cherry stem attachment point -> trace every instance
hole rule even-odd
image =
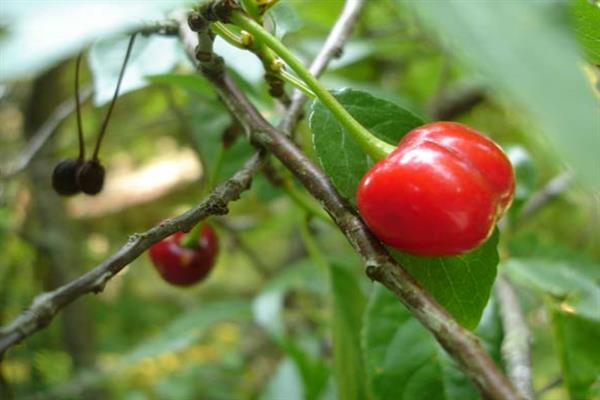
[[[125,56],[119,75],[116,88],[105,118],[102,125],[96,144],[92,158],[93,161],[98,161],[98,154],[100,149],[101,143],[105,135],[106,130],[113,109],[117,99],[122,81],[135,39],[136,35],[135,32],[131,37],[129,41]]]
[[[291,52],[281,42],[262,27],[262,26],[240,11],[233,11],[230,18],[231,22],[252,34],[255,40],[260,41],[264,43],[288,64],[291,69],[303,80],[319,99],[330,111],[344,127],[347,131],[357,142],[361,147],[373,160],[377,161],[384,158],[395,149],[395,147],[376,137],[371,133],[356,120],[352,116],[337,100],[310,72],[296,56]]]
[[[204,225],[204,221],[196,225],[187,233],[181,238],[180,242],[180,246],[182,247],[194,249],[199,247],[199,240],[202,229]]]
[[[83,131],[81,113],[81,106],[79,89],[80,71],[80,66],[83,55],[83,52],[80,52],[76,60],[75,79],[75,91],[76,113],[78,131],[79,151],[79,160],[82,161],[85,159],[85,151]]]

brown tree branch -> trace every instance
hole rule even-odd
[[[226,213],[228,202],[236,199],[250,184],[252,177],[260,168],[264,153],[251,158],[242,169],[230,179],[219,185],[196,207],[139,235],[132,235],[127,243],[117,252],[102,263],[75,280],[50,292],[43,293],[37,296],[29,307],[9,324],[0,328],[0,356],[9,348],[22,340],[47,326],[60,310],[83,295],[92,292],[97,293],[101,291],[108,280],[139,256],[153,244],[179,230],[187,230],[209,215]],[[56,117],[50,118],[35,136],[44,138],[37,146],[41,147],[63,119],[74,110],[74,100],[60,106],[55,113]],[[336,43],[339,47],[347,38],[347,32],[357,19],[348,20],[343,13],[340,17],[344,22],[346,29],[332,30],[326,43]],[[195,34],[188,29],[180,29],[188,53],[194,61],[196,55]],[[335,54],[327,44],[322,48],[314,63],[327,65],[328,61]],[[170,25],[158,24],[142,33],[155,33],[168,25],[167,34],[173,34]],[[39,149],[38,147],[28,158],[23,169]],[[323,71],[325,67],[319,67],[318,75]],[[181,23],[176,28],[179,33]],[[293,124],[288,128],[293,130]]]
[[[262,147],[279,159],[320,203],[331,216],[354,248],[363,258],[368,276],[384,285],[396,295],[422,324],[434,335],[437,340],[457,362],[461,368],[486,398],[502,400],[521,398],[510,382],[483,349],[476,336],[462,327],[389,255],[387,251],[372,235],[368,229],[346,201],[337,192],[327,177],[298,148],[285,134],[271,125],[258,111],[230,77],[223,70],[217,71],[212,67],[221,63],[214,60],[217,56],[213,54],[212,58],[200,57],[200,69],[214,85],[225,105],[246,130],[251,141]],[[206,40],[207,36],[201,32],[196,36],[191,33],[186,25],[181,26],[182,37],[187,49],[195,49],[198,38]],[[208,45],[201,44],[199,48],[207,49]]]
[[[534,393],[532,383],[530,349],[531,336],[521,309],[517,295],[509,282],[500,275],[497,280],[495,288],[499,304],[501,318],[504,331],[504,336],[502,344],[502,355],[506,368],[508,376],[516,388],[525,399],[534,399]]]
[[[241,193],[249,187],[254,173],[259,168],[261,158],[259,153],[250,159],[241,170],[236,173],[233,177],[214,188],[202,202],[192,209],[172,219],[166,221],[141,234],[132,234],[126,244],[114,254],[99,265],[71,282],[52,291],[43,293],[36,297],[28,309],[7,326],[0,328],[0,354],[13,345],[48,325],[60,310],[84,294],[101,292],[106,284],[113,276],[138,257],[153,244],[178,231],[187,231],[202,220],[211,215],[222,215],[228,212],[228,203],[239,198]]]

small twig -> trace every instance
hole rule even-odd
[[[6,167],[0,172],[0,179],[10,179],[26,169],[30,162],[41,149],[64,120],[76,110],[76,103],[74,99],[70,99],[60,104],[44,124],[34,133],[22,152]],[[87,87],[81,90],[81,102],[85,101],[90,98],[92,91],[91,87]]]
[[[35,298],[28,309],[7,326],[0,328],[0,354],[13,345],[48,325],[60,310],[84,294],[101,292],[106,284],[113,276],[138,257],[153,244],[178,231],[188,231],[199,222],[211,215],[222,215],[228,212],[228,203],[239,198],[240,194],[245,190],[249,188],[253,175],[260,166],[261,156],[257,154],[247,161],[244,167],[231,178],[216,187],[209,194],[200,204],[183,214],[162,223],[141,234],[135,234],[131,236],[126,244],[118,251],[99,265],[73,281],[50,292],[42,293]]]
[[[495,288],[498,300],[504,333],[504,338],[502,344],[502,354],[508,376],[516,388],[521,394],[523,398],[529,400],[534,398],[532,382],[530,348],[531,336],[521,309],[517,295],[509,282],[500,275],[497,280]]]
[[[566,171],[554,177],[548,182],[525,203],[518,218],[519,222],[523,222],[531,217],[547,203],[561,194],[567,189],[574,179],[573,173],[569,171]]]

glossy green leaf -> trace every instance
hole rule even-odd
[[[316,153],[323,168],[341,194],[349,200],[354,203],[356,189],[360,181],[372,164],[371,159],[362,151],[360,147],[349,135],[333,115],[318,100],[313,103],[309,124],[313,137],[313,141]],[[410,112],[392,103],[375,97],[365,92],[350,89],[346,89],[335,93],[336,98],[350,113],[356,119],[376,136],[392,144],[397,144],[401,137],[410,130],[423,124],[423,121]]]
[[[584,0],[571,0],[571,9],[574,28],[578,39],[590,61],[595,64],[600,64],[600,3],[596,1]]]
[[[360,336],[363,314],[367,302],[357,281],[356,273],[341,265],[331,263],[330,268],[331,293],[333,305],[332,310],[333,365],[333,370],[335,375],[338,398],[342,400],[364,399],[366,395],[365,377],[362,354],[360,347]]]
[[[588,265],[575,260],[569,261],[558,261],[541,258],[534,258],[524,259],[512,258],[503,263],[503,267],[513,280],[529,287],[550,295],[561,302],[562,307],[571,311],[583,317],[600,321],[600,278],[598,265]]]
[[[499,258],[496,248],[498,241],[498,232],[496,232],[488,241],[478,248],[468,253],[450,257],[423,257],[410,255],[392,250],[392,254],[429,293],[460,323],[468,329],[474,329],[477,325],[489,298],[495,280]]]
[[[467,400],[480,398],[474,387],[430,334],[410,313],[393,294],[377,283],[370,298],[365,317],[365,325],[363,335],[363,346],[370,392],[374,399],[412,400],[417,399],[440,400]],[[494,355],[499,355],[501,342],[501,328],[495,305],[491,302],[476,333],[480,336],[485,347]]]
[[[600,336],[600,320],[592,320],[568,313],[560,311],[559,307],[550,306],[553,308],[552,315],[552,323],[566,388],[571,400],[600,399],[600,347],[597,340]]]
[[[570,28],[564,5],[554,1],[473,1],[450,0],[437,2],[425,1],[412,3],[424,23],[471,65],[479,70],[488,84],[506,94],[514,103],[514,109],[523,112],[524,116],[551,139],[556,149],[574,169],[579,177],[592,188],[600,188],[597,150],[600,146],[600,119],[598,115],[598,99],[594,97],[590,84],[586,80],[581,67],[582,61]]]
[[[151,1],[131,0],[124,2],[91,1],[79,2],[56,0],[58,1],[27,2],[11,1],[3,2],[0,22],[7,33],[0,37],[0,46],[2,50],[2,61],[0,65],[0,77],[1,81],[17,79],[37,74],[62,60],[72,56],[95,40],[131,30],[137,27],[163,19],[169,10],[195,2],[187,0],[159,0]]]

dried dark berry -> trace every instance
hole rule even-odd
[[[54,169],[52,175],[52,187],[60,196],[70,196],[79,193],[81,190],[78,184],[77,176],[79,171],[83,165],[83,161],[80,159],[66,159],[59,162]]]
[[[77,176],[77,182],[82,192],[89,195],[96,195],[102,190],[104,182],[105,171],[103,166],[96,159],[91,161],[87,161],[79,170]]]

